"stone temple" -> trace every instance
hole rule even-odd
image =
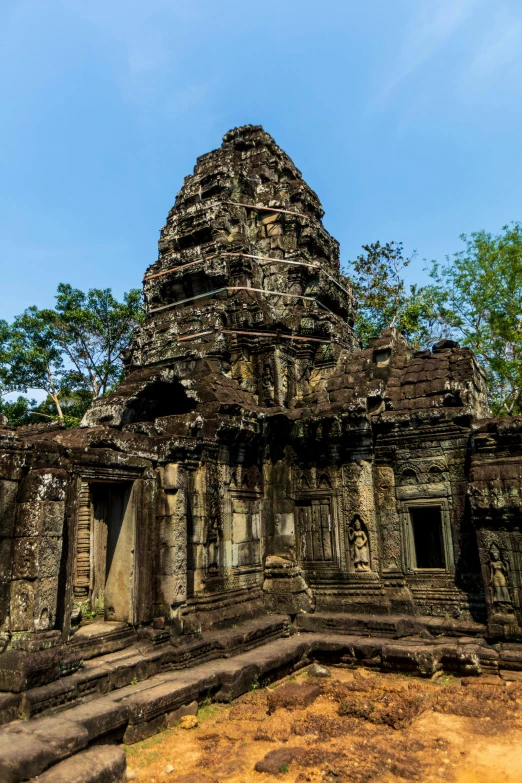
[[[132,743],[162,728],[178,708],[201,697],[232,698],[250,687],[253,677],[269,677],[313,658],[327,658],[430,675],[440,669],[472,674],[522,670],[522,420],[488,418],[486,380],[471,351],[447,340],[418,353],[392,328],[362,350],[353,329],[357,302],[340,270],[338,242],[323,228],[321,203],[290,159],[260,126],[247,126],[227,132],[220,148],[198,158],[194,172],[186,178],[160,236],[158,257],[143,277],[146,317],[127,351],[125,380],[109,395],[95,402],[78,429],[66,430],[56,424],[0,429],[0,719],[0,780],[25,780],[112,732]],[[66,747],[46,740],[52,720],[80,728]],[[19,719],[57,713],[26,724]],[[30,742],[45,748],[39,757]]]

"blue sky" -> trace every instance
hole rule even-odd
[[[423,258],[442,258],[460,248],[458,234],[484,228],[495,232],[511,220],[522,219],[522,2],[515,0],[262,0],[54,0],[0,0],[0,318],[10,319],[29,305],[50,306],[59,281],[79,287],[111,287],[117,294],[140,285],[145,268],[156,258],[158,233],[182,183],[200,154],[218,146],[229,127],[259,122],[290,155],[323,202],[326,228],[341,242],[341,258],[354,258],[363,242],[400,240],[420,254],[410,276],[422,276]]]

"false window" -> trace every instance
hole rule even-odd
[[[414,552],[414,567],[418,569],[446,569],[446,563],[442,511],[440,506],[420,506],[409,508],[409,512],[413,536]]]

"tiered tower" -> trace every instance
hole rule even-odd
[[[128,359],[128,371],[175,366],[175,377],[186,377],[186,362],[212,356],[214,371],[237,382],[239,388],[252,396],[251,403],[261,407],[293,407],[300,399],[300,381],[308,379],[314,367],[335,362],[342,348],[352,350],[357,346],[353,333],[354,303],[348,281],[340,273],[339,246],[322,225],[323,210],[316,194],[308,186],[291,160],[260,126],[246,126],[226,133],[221,147],[199,158],[193,174],[187,177],[160,235],[158,260],[148,269],[143,282],[147,319],[135,337]],[[102,402],[88,416],[88,422],[109,421]]]

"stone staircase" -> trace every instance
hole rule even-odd
[[[422,634],[422,629],[399,624],[406,618],[375,617],[376,626],[370,630],[371,619],[366,618],[366,630],[349,631],[357,619],[339,615],[300,615],[291,629],[284,616],[271,616],[254,619],[238,628],[208,633],[200,639],[180,640],[175,654],[162,671],[161,663],[167,664],[162,644],[155,651],[135,645],[84,663],[84,670],[64,679],[64,688],[69,680],[75,678],[76,697],[56,704],[56,714],[24,720],[13,720],[0,729],[0,782],[11,783],[38,779],[38,783],[122,783],[125,779],[125,761],[117,742],[133,743],[146,738],[173,724],[185,710],[196,711],[199,703],[209,700],[228,702],[258,686],[263,686],[309,664],[313,660],[402,672],[428,677],[445,670],[459,676],[476,676],[482,673],[500,675],[507,679],[522,679],[522,654],[519,645],[505,643],[490,645],[480,635],[456,635],[434,634]],[[41,704],[50,702],[27,691],[25,705],[37,716]],[[79,688],[79,675],[85,688]],[[87,682],[98,684],[87,689]]]

